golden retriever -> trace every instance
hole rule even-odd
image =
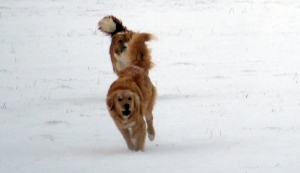
[[[98,29],[108,35],[112,38],[110,47],[109,52],[114,72],[118,75],[122,70],[131,65],[135,65],[140,67],[144,69],[148,73],[153,66],[154,65],[151,59],[151,51],[144,42],[155,39],[154,35],[147,33],[140,33],[129,30],[124,26],[120,20],[113,16],[106,16],[98,22]]]
[[[156,88],[152,83],[147,73],[142,67],[131,65],[120,72],[117,80],[112,83],[107,94],[106,102],[110,115],[121,133],[126,142],[128,149],[138,151],[144,151],[144,147],[146,135],[146,131],[147,131],[149,140],[153,141],[155,136],[155,131],[153,125],[153,116],[152,111],[155,103],[156,97]],[[144,116],[146,120],[145,124]],[[147,124],[147,130],[146,128],[146,122]]]

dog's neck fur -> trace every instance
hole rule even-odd
[[[116,69],[117,71],[121,71],[123,70],[130,65],[130,59],[127,55],[126,52],[121,53],[120,55],[117,55],[115,52],[114,55],[117,61],[116,65]]]

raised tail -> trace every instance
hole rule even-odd
[[[122,23],[123,22],[114,16],[110,15],[108,16],[106,16],[98,22],[98,29],[104,33],[112,37],[116,34],[120,32],[124,32],[129,31]]]
[[[127,51],[128,57],[130,57],[132,64],[140,67],[144,69],[148,73],[150,69],[154,66],[154,63],[152,61],[151,55],[151,51],[146,44],[147,41],[150,41],[155,39],[157,38],[153,35],[149,33],[135,33],[130,41],[128,45],[128,49]]]

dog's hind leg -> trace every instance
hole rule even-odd
[[[157,93],[156,89],[153,85],[152,92],[152,96],[146,111],[146,115],[145,116],[147,124],[147,129],[148,137],[150,141],[153,141],[155,137],[155,132],[153,124],[153,116],[152,112],[154,107],[155,102]]]
[[[153,125],[153,116],[152,111],[151,113],[147,113],[146,118],[147,125],[147,129],[148,137],[150,141],[153,141],[155,137],[155,131]]]
[[[135,149],[134,145],[131,140],[129,129],[123,129],[119,128],[119,130],[121,133],[126,142],[127,146],[129,150],[134,150]]]

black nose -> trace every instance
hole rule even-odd
[[[121,48],[121,52],[124,52],[127,48],[128,47],[124,46]]]
[[[124,104],[124,106],[125,110],[129,110],[129,104]]]

